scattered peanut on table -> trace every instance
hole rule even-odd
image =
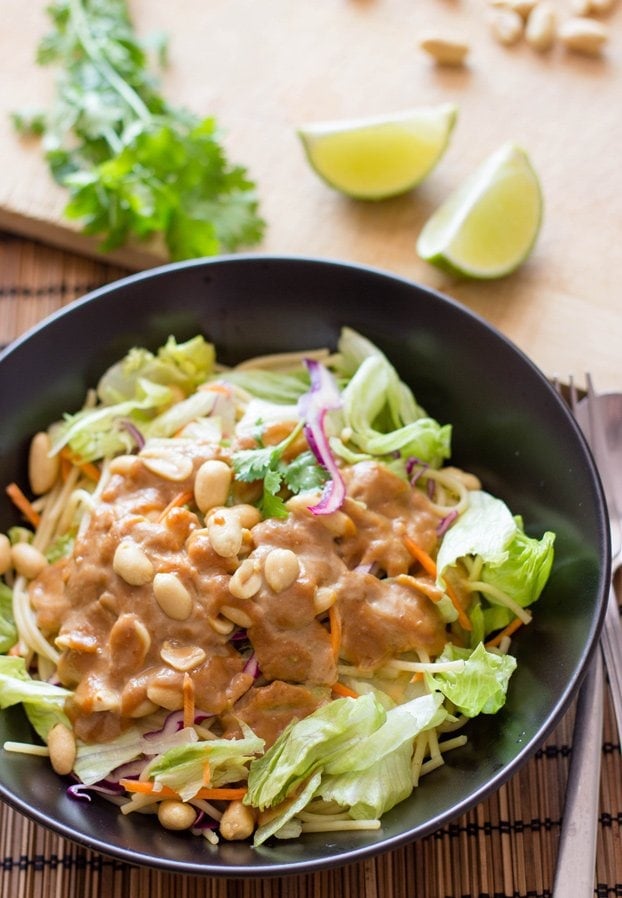
[[[499,43],[508,47],[518,44],[523,38],[529,47],[539,53],[549,51],[556,43],[568,52],[590,57],[600,57],[609,40],[609,28],[601,19],[612,12],[619,0],[564,0],[556,6],[548,0],[484,0],[491,33]],[[464,65],[471,50],[471,44],[466,37],[439,30],[420,35],[418,43],[420,48],[440,66],[459,67]]]

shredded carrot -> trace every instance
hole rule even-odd
[[[194,683],[189,673],[185,671],[183,682],[182,692],[183,698],[183,723],[184,727],[189,727],[194,724],[195,712],[195,692]]]
[[[217,800],[228,801],[241,800],[247,794],[247,787],[202,787],[195,797],[206,800]]]
[[[345,697],[359,698],[359,694],[353,690],[343,684],[339,682],[335,682],[331,687],[332,692],[336,694]]]
[[[179,798],[179,794],[174,790],[167,786],[156,787],[155,783],[148,781],[121,779],[119,781],[120,786],[128,792],[146,795],[152,795],[163,798]]]
[[[60,452],[60,456],[81,470],[87,478],[97,483],[100,477],[100,470],[93,464],[83,460],[74,454],[65,446]]]
[[[472,625],[470,620],[465,612],[459,599],[450,584],[446,583],[446,591],[458,615],[458,621],[464,630],[471,631],[472,629]]]
[[[408,550],[430,576],[437,578],[437,567],[435,562],[429,554],[419,546],[408,536],[404,536],[403,539],[405,545]],[[463,629],[468,631],[472,630],[472,625],[461,604],[455,592],[449,584],[446,584],[446,591],[458,615],[458,620]]]
[[[403,540],[406,547],[411,554],[420,564],[429,575],[436,578],[437,572],[436,564],[432,557],[408,536],[404,536]]]
[[[183,491],[174,496],[173,498],[162,511],[158,520],[161,522],[165,519],[173,508],[180,507],[190,502],[193,498],[193,493],[190,491]]]
[[[334,604],[328,609],[330,628],[330,639],[333,655],[336,660],[339,656],[341,645],[342,630],[341,621],[341,617],[338,610]]]
[[[35,528],[38,527],[41,519],[40,515],[18,485],[14,481],[6,486],[6,492],[12,501],[25,517]]]
[[[206,761],[203,767],[202,780],[204,787],[208,787],[211,780],[211,768],[209,762],[210,761]]]
[[[419,671],[418,671],[413,674],[413,675],[410,680],[411,683],[419,682],[423,680],[424,676],[423,672]]]
[[[171,798],[180,798],[179,793],[167,786],[156,787],[155,783],[148,781],[121,779],[120,784],[127,792],[153,796],[164,799]],[[194,797],[200,799],[229,801],[242,799],[247,791],[247,787],[204,787],[199,789]]]
[[[523,625],[523,621],[516,616],[508,625],[491,639],[485,643],[485,647],[497,647],[506,636],[508,637],[512,635]]]

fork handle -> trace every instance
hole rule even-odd
[[[552,898],[592,898],[594,891],[596,848],[598,823],[599,793],[603,727],[603,709],[604,689],[603,670],[600,652],[596,652],[582,686],[577,701],[571,759],[558,853],[555,879]]]
[[[605,662],[610,685],[610,693],[613,705],[617,726],[619,745],[622,752],[622,628],[617,597],[612,583],[610,588],[604,624],[601,634],[601,645]]]

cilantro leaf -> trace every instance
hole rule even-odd
[[[55,29],[41,40],[36,61],[42,65],[56,64],[61,68],[55,104],[50,111],[13,113],[13,123],[20,133],[42,136],[52,176],[70,192],[64,215],[81,222],[85,234],[100,235],[104,252],[123,245],[132,239],[149,240],[161,234],[172,260],[211,255],[255,244],[262,238],[265,224],[259,215],[255,187],[243,166],[229,164],[214,118],[200,118],[185,109],[172,107],[158,91],[157,83],[148,67],[149,42],[139,40],[133,29],[125,0],[55,0],[47,9]],[[165,45],[161,35],[154,44],[161,61],[164,57]]]
[[[245,482],[252,482],[264,479],[267,474],[278,461],[281,454],[277,445],[255,449],[241,450],[235,452],[232,459],[235,475],[238,480]]]
[[[297,456],[294,460],[282,467],[282,473],[286,484],[293,493],[298,493],[321,488],[329,478],[328,473],[325,468],[318,464],[316,459],[311,451],[306,451]]]

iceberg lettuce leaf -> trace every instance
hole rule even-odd
[[[464,667],[460,670],[424,674],[428,688],[438,690],[455,705],[457,709],[467,717],[474,717],[481,713],[494,714],[502,707],[505,702],[509,680],[516,667],[516,659],[511,655],[488,651],[481,642],[472,652],[448,643],[438,661],[449,661],[464,660]]]
[[[123,359],[108,369],[99,381],[97,393],[101,401],[107,405],[114,405],[136,398],[139,380],[148,380],[156,384],[179,387],[187,395],[194,391],[200,384],[206,381],[213,371],[215,358],[214,346],[199,335],[183,343],[178,343],[171,335],[164,346],[160,347],[155,355],[145,348],[132,348]]]
[[[411,767],[412,751],[412,743],[405,742],[364,770],[358,770],[337,775],[323,777],[317,793],[328,802],[332,800],[349,809],[349,815],[355,819],[376,819],[409,796],[413,788]]]
[[[39,736],[45,741],[49,730],[57,723],[61,722],[69,726],[68,720],[64,712],[65,701],[72,693],[68,690],[50,683],[33,679],[28,673],[23,658],[2,655],[0,659],[0,708],[4,709],[17,704],[23,704],[25,712]]]
[[[13,616],[12,603],[13,597],[11,588],[5,583],[0,581],[0,653],[5,654],[17,641],[17,630]]]
[[[301,720],[289,725],[263,756],[252,762],[248,782],[248,791],[245,801],[261,809],[279,804],[303,782],[317,770],[324,767],[335,754],[354,748],[359,741],[380,726],[386,718],[386,712],[372,694],[355,698],[341,698],[328,703]]]
[[[243,735],[241,739],[219,739],[200,741],[188,745],[171,748],[159,757],[150,767],[150,777],[157,784],[170,787],[179,793],[182,800],[190,800],[205,784],[205,767],[209,764],[209,786],[218,787],[231,783],[246,781],[251,760],[264,749],[264,742],[248,726],[241,724]]]
[[[553,561],[555,534],[547,530],[539,540],[525,535],[521,518],[513,515],[503,501],[483,491],[471,491],[467,508],[444,535],[437,557],[438,585],[442,587],[444,575],[464,557],[481,558],[482,564],[479,581],[490,587],[489,591],[482,587],[482,591],[487,602],[493,605],[503,604],[494,592],[505,594],[521,607],[526,607],[538,599],[548,579]],[[513,615],[505,608],[492,615],[483,609],[485,634],[505,625]]]
[[[343,406],[342,410],[343,424],[349,434],[348,442],[354,444],[360,451],[376,456],[399,452],[403,457],[413,456],[437,468],[450,454],[451,426],[447,425],[442,426],[427,415],[416,403],[409,390],[399,378],[396,371],[381,354],[367,356],[342,392]]]

